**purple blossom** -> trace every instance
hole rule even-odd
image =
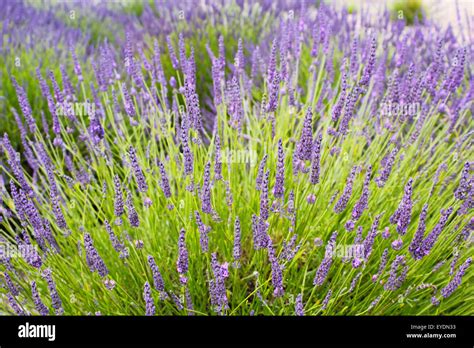
[[[469,257],[459,268],[455,275],[447,285],[442,289],[441,290],[441,294],[444,298],[448,298],[460,285],[462,281],[462,279],[467,269],[470,265],[472,261],[472,257]]]
[[[21,316],[25,316],[28,315],[20,306],[15,299],[10,293],[7,293],[7,298],[10,305],[17,315]]]
[[[163,163],[160,161],[158,161],[158,165],[160,173],[161,179],[160,186],[166,198],[170,198],[171,196],[171,191],[169,183],[168,176],[165,170]]]
[[[412,199],[411,201],[413,179],[410,178],[407,183],[404,190],[404,195],[397,209],[394,213],[390,218],[390,223],[396,224],[397,231],[400,235],[404,235],[406,232],[411,220],[412,204]]]
[[[211,188],[210,167],[210,162],[207,162],[206,167],[205,165],[203,180],[203,185],[201,189],[201,208],[204,213],[211,214],[213,211],[211,201]]]
[[[46,279],[48,286],[49,293],[52,300],[52,306],[55,310],[57,315],[61,315],[64,311],[62,307],[62,302],[58,294],[56,287],[56,285],[52,277],[52,273],[51,269],[48,268],[43,271],[42,275]]]
[[[459,199],[460,200],[464,200],[467,196],[471,182],[469,179],[470,163],[466,162],[464,166],[459,184],[454,194],[455,198]]]
[[[268,196],[269,174],[269,170],[267,170],[263,178],[260,197],[260,216],[263,220],[267,220],[269,216],[269,203]]]
[[[36,282],[32,280],[31,285],[32,295],[33,301],[35,305],[36,310],[38,311],[40,315],[45,316],[49,315],[50,313],[49,309],[45,306],[40,297],[39,293],[37,289]]]
[[[253,214],[252,217],[252,227],[253,235],[254,249],[257,250],[262,249],[267,247],[269,239],[267,232],[269,227],[269,223],[257,215]]]
[[[382,164],[383,168],[379,171],[379,177],[376,178],[375,181],[379,187],[383,187],[388,179],[389,176],[392,170],[396,154],[398,153],[398,149],[394,148],[389,154],[382,159]]]
[[[214,174],[214,179],[217,180],[221,180],[223,179],[222,174],[222,168],[221,149],[221,145],[220,138],[218,134],[216,134],[215,139],[215,153]]]
[[[348,231],[352,231],[354,227],[355,222],[357,222],[362,215],[362,214],[368,207],[369,189],[368,187],[370,182],[370,178],[372,173],[372,168],[370,165],[367,170],[366,176],[364,181],[363,190],[361,195],[359,199],[354,206],[353,211],[352,209],[351,219],[347,222],[345,226]]]
[[[110,240],[115,251],[123,255],[125,248],[124,244],[120,241],[113,231],[108,221],[106,219],[104,222],[107,233],[108,232]]]
[[[367,261],[369,257],[372,252],[372,249],[375,238],[377,234],[377,231],[380,220],[382,214],[378,214],[375,218],[370,230],[369,231],[363,243],[365,260]]]
[[[137,183],[138,187],[139,192],[145,192],[148,190],[148,186],[142,170],[139,164],[136,152],[133,146],[129,146],[129,155],[131,166],[133,170]]]
[[[97,271],[101,277],[105,277],[109,272],[104,262],[100,256],[98,252],[94,246],[92,238],[89,233],[84,233],[84,247],[86,251],[86,260],[88,265],[91,272]]]
[[[236,217],[234,227],[234,237],[233,254],[233,258],[236,265],[237,265],[240,260],[241,256],[241,230],[240,221],[239,217]]]
[[[114,214],[116,217],[116,224],[120,226],[122,222],[121,217],[124,213],[124,207],[123,196],[122,187],[119,176],[118,175],[114,175],[114,187],[115,191],[114,202]]]
[[[140,223],[139,217],[134,207],[132,194],[127,188],[127,197],[126,202],[128,213],[128,218],[129,222],[132,227],[139,227]]]
[[[273,293],[275,297],[280,297],[284,295],[283,276],[281,267],[278,262],[275,252],[274,248],[270,240],[267,247],[268,255],[271,266],[272,282],[274,289]]]
[[[14,296],[18,296],[20,292],[14,284],[10,276],[6,271],[4,274],[4,276],[5,282],[10,293]]]
[[[304,120],[303,127],[300,139],[297,145],[297,157],[301,160],[311,160],[313,151],[313,140],[312,119],[313,115],[311,110],[309,107],[306,114]]]
[[[201,217],[198,210],[195,211],[195,215],[196,223],[197,223],[200,236],[200,242],[201,248],[204,253],[208,252],[208,246],[209,240],[208,233],[210,232],[211,228],[203,223]]]
[[[144,285],[144,289],[143,296],[145,302],[146,308],[146,313],[145,311],[146,316],[151,316],[155,315],[155,306],[151,291],[151,288],[147,280]]]
[[[435,243],[445,226],[450,215],[453,211],[452,207],[445,210],[441,209],[441,215],[440,219],[438,223],[428,235],[421,243],[416,252],[417,255],[419,255],[418,258],[421,258],[429,254]]]
[[[321,150],[322,134],[320,133],[316,136],[316,140],[314,141],[312,155],[310,182],[314,185],[320,182],[320,164]]]
[[[320,265],[316,273],[313,283],[313,285],[318,286],[322,285],[326,279],[330,269],[333,259],[333,253],[337,236],[337,232],[334,232],[331,236],[326,246],[325,256]]]
[[[265,168],[268,156],[269,155],[264,155],[259,165],[258,170],[256,181],[256,189],[257,191],[261,191],[265,172]]]
[[[326,309],[330,299],[331,299],[332,293],[332,289],[329,289],[329,290],[326,295],[322,303],[322,310],[325,310]]]
[[[19,104],[23,114],[26,120],[31,133],[35,133],[36,129],[36,124],[32,114],[32,110],[26,93],[23,87],[20,86],[15,79],[15,78],[12,77],[12,82],[15,88]]]
[[[275,185],[273,191],[273,195],[277,198],[283,198],[284,194],[284,190],[285,170],[285,155],[283,149],[282,142],[281,138],[278,142],[278,158],[276,172],[276,178]]]
[[[427,214],[428,206],[429,205],[425,204],[422,209],[419,220],[418,226],[413,238],[413,239],[409,247],[409,251],[414,259],[420,259],[424,256],[421,252],[421,246],[426,228],[426,218]]]
[[[180,275],[181,281],[185,284],[187,280],[184,275],[187,273],[188,269],[188,253],[185,240],[185,235],[186,233],[184,229],[181,229],[179,234],[178,247],[178,251],[177,270]]]
[[[212,253],[211,258],[211,265],[213,277],[209,282],[209,286],[211,298],[211,303],[214,309],[217,313],[222,314],[224,310],[228,309],[228,302],[225,285],[225,279],[228,277],[227,264],[219,264],[218,262],[216,253]]]
[[[153,280],[155,289],[160,292],[160,299],[163,300],[167,298],[168,298],[168,296],[165,291],[165,288],[163,279],[158,267],[153,257],[154,256],[149,255],[147,259],[151,270],[152,270]]]
[[[406,264],[405,257],[402,255],[398,255],[392,263],[389,278],[385,284],[384,287],[385,290],[393,291],[399,289],[406,277],[408,269],[408,267]],[[402,270],[399,275],[398,270],[401,266]]]
[[[357,171],[358,166],[354,166],[351,171],[347,179],[343,192],[334,207],[334,212],[336,213],[340,213],[345,209],[350,198],[352,194],[352,191],[354,179]]]
[[[302,300],[303,296],[302,294],[298,294],[295,301],[295,315],[298,316],[303,316],[305,315],[304,310],[303,302]]]
[[[392,248],[395,250],[399,250],[403,247],[403,243],[402,238],[401,240],[400,238],[396,240],[391,243]]]

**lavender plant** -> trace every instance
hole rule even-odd
[[[460,34],[470,23],[457,22],[460,31],[441,27],[428,18],[409,26],[403,18],[392,19],[386,8],[370,15],[325,4],[312,5],[301,2],[245,2],[209,1],[210,6],[184,4],[182,9],[167,0],[145,5],[137,13],[128,8],[92,4],[79,6],[78,15],[93,12],[92,21],[104,20],[103,38],[79,23],[76,31],[64,23],[51,31],[59,37],[54,48],[62,66],[35,57],[40,48],[32,42],[28,50],[20,44],[21,33],[35,39],[35,26],[48,31],[51,21],[18,28],[8,23],[22,23],[16,16],[2,17],[2,32],[11,36],[1,47],[5,83],[0,85],[8,110],[3,117],[18,128],[4,127],[0,149],[0,313],[23,315],[203,315],[473,315],[472,241],[474,197],[472,39]],[[7,6],[7,15],[29,16],[45,10],[23,3]],[[8,61],[8,51],[29,59],[24,70]],[[49,9],[56,22],[69,8],[65,4]]]

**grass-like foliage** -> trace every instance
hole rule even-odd
[[[325,4],[305,5],[298,2],[185,2],[159,1],[136,5],[49,4],[11,2],[1,17],[4,36],[1,49],[2,140],[0,146],[0,280],[0,313],[24,315],[423,315],[474,315],[471,258],[474,202],[472,40],[425,19],[407,27],[405,20],[391,19],[390,10],[338,9]],[[462,33],[466,23],[455,23]],[[49,20],[37,19],[43,13]]]

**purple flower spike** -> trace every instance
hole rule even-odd
[[[144,288],[143,297],[145,302],[146,308],[146,313],[145,311],[146,316],[151,316],[155,315],[155,306],[151,291],[151,288],[148,282],[148,281],[144,283]]]
[[[169,183],[168,176],[165,170],[163,163],[160,161],[158,161],[158,163],[161,179],[160,186],[166,198],[170,198],[171,196],[171,191]]]
[[[52,306],[55,310],[57,315],[61,315],[64,311],[62,307],[62,302],[58,294],[56,287],[56,285],[52,277],[52,273],[50,268],[43,270],[43,277],[46,279],[51,299],[52,299]]]
[[[86,260],[90,270],[94,273],[96,270],[101,277],[105,277],[109,272],[104,262],[97,251],[93,244],[93,241],[89,233],[84,233],[84,245],[86,252]]]
[[[313,285],[318,286],[322,285],[326,279],[330,269],[333,259],[333,253],[337,236],[337,232],[334,232],[331,236],[326,246],[325,256],[320,265],[316,273],[313,283]]]
[[[320,163],[321,149],[322,135],[320,132],[316,137],[316,139],[313,145],[312,159],[310,180],[311,184],[315,185],[315,184],[319,183],[320,177]]]
[[[351,171],[348,177],[342,194],[337,202],[334,207],[334,212],[336,213],[340,213],[345,209],[350,198],[352,194],[352,191],[354,179],[357,171],[358,166],[354,166]]]
[[[210,168],[210,162],[208,162],[205,167],[204,171],[203,184],[201,191],[201,207],[203,212],[208,214],[212,214],[213,211],[211,201],[211,189]]]
[[[267,220],[269,216],[269,208],[268,193],[269,175],[269,171],[268,169],[265,173],[262,184],[262,188],[260,198],[260,216],[263,220]]]
[[[470,186],[471,182],[469,179],[470,163],[466,162],[463,169],[459,185],[454,194],[455,198],[460,199],[458,200],[463,200],[466,198],[469,191],[469,184]]]
[[[148,186],[142,170],[138,162],[138,158],[137,157],[136,152],[133,146],[129,146],[129,156],[132,168],[137,182],[138,188],[140,192],[145,192],[148,190]]]
[[[208,233],[210,232],[211,228],[203,223],[201,217],[199,213],[196,209],[195,213],[195,217],[198,228],[200,235],[200,240],[201,248],[204,253],[208,252],[208,246],[209,240]]]
[[[283,149],[282,142],[281,138],[278,142],[278,159],[276,173],[276,178],[275,185],[273,191],[273,195],[277,198],[283,198],[284,194],[285,165],[284,163],[285,159],[285,155]]]
[[[389,278],[385,284],[384,287],[385,290],[392,291],[397,290],[402,284],[405,279],[408,270],[408,266],[406,265],[405,256],[398,255],[392,264]],[[403,268],[399,276],[397,272],[400,267]]]
[[[169,297],[166,293],[163,279],[158,267],[153,257],[154,256],[149,255],[147,259],[149,265],[152,272],[154,284],[155,289],[160,292],[160,300],[163,300]]]
[[[6,285],[10,292],[13,296],[17,296],[19,295],[19,291],[12,281],[12,280],[10,276],[6,271],[4,274],[4,276]]]
[[[121,225],[122,221],[121,222],[121,217],[124,213],[124,207],[123,196],[122,187],[119,176],[115,175],[113,180],[114,180],[115,195],[114,202],[114,214],[116,217],[116,223],[117,225]]]
[[[449,283],[441,290],[441,294],[444,298],[448,298],[460,285],[462,281],[462,279],[467,269],[470,265],[472,261],[472,257],[469,257],[459,268],[455,275]]]
[[[45,316],[49,315],[50,314],[49,309],[45,306],[40,297],[39,293],[37,289],[36,282],[32,280],[31,285],[32,295],[36,310],[38,311],[40,315]]]
[[[28,315],[20,306],[15,299],[10,293],[7,293],[7,298],[10,305],[15,312],[18,316],[24,316]]]
[[[214,179],[217,180],[221,180],[223,179],[222,174],[222,167],[221,148],[220,137],[216,133],[215,142],[215,153],[214,174]]]
[[[132,194],[128,189],[127,192],[127,198],[126,202],[128,213],[128,218],[129,222],[132,227],[139,227],[140,223],[140,221],[137,213],[133,204],[133,199]]]
[[[268,156],[266,155],[264,155],[259,165],[258,172],[256,180],[256,190],[259,191],[262,189],[262,184],[264,177],[265,172],[265,168]]]
[[[234,237],[233,256],[234,262],[237,267],[241,257],[241,230],[240,221],[239,217],[236,217],[234,227]]]
[[[397,225],[397,231],[400,235],[404,235],[406,232],[409,224],[411,220],[412,202],[411,197],[412,193],[412,189],[413,179],[410,178],[408,182],[405,187],[404,194],[399,206],[395,212],[390,218],[390,222]]]
[[[303,127],[300,139],[297,145],[297,157],[301,160],[311,160],[313,151],[313,136],[312,121],[313,113],[309,107],[306,114],[304,120]]]
[[[267,247],[268,255],[271,266],[272,279],[272,283],[274,288],[274,293],[273,293],[275,297],[280,297],[284,295],[283,278],[282,271],[281,267],[278,262],[273,245],[270,240]]]
[[[186,278],[183,276],[187,273],[188,269],[188,253],[185,240],[185,233],[186,233],[184,229],[181,229],[179,234],[178,247],[178,251],[177,270],[181,277],[182,282],[186,283]]]
[[[304,308],[302,300],[303,295],[302,294],[298,294],[295,301],[295,315],[298,316],[303,316],[305,315],[304,310]]]

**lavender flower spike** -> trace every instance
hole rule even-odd
[[[448,298],[460,285],[462,281],[462,277],[463,277],[467,269],[470,265],[472,261],[472,257],[469,257],[459,268],[452,280],[441,290],[441,294],[444,298]]]
[[[132,227],[139,227],[140,223],[140,221],[137,213],[133,204],[133,200],[131,192],[127,189],[127,198],[126,203],[128,211],[128,219]]]
[[[105,277],[109,272],[104,262],[98,253],[96,249],[93,244],[92,238],[89,233],[84,233],[84,245],[86,252],[86,260],[90,270],[93,272],[97,271],[101,277]]]
[[[115,195],[114,202],[114,214],[117,218],[115,223],[120,226],[122,222],[121,217],[124,213],[124,206],[122,188],[119,176],[115,175],[113,180],[114,180]]]
[[[56,287],[56,285],[52,277],[52,273],[50,268],[43,270],[43,276],[46,280],[48,285],[50,296],[52,300],[52,306],[56,311],[56,315],[61,315],[64,311],[62,307],[62,302],[58,294]]]
[[[137,182],[139,191],[141,192],[145,192],[148,190],[148,186],[142,170],[138,162],[138,160],[135,149],[131,145],[129,148],[129,156],[132,168]]]
[[[37,289],[36,282],[32,280],[31,285],[32,295],[36,310],[38,311],[40,315],[45,316],[49,315],[50,314],[49,309],[45,306],[40,297],[39,293]]]
[[[351,171],[348,177],[342,194],[335,206],[334,208],[334,212],[336,213],[340,213],[345,209],[350,198],[352,194],[352,190],[353,186],[354,178],[357,171],[357,166],[354,166]]]
[[[165,291],[165,288],[163,279],[158,267],[153,257],[154,256],[149,255],[147,259],[151,270],[152,270],[154,285],[156,289],[160,292],[160,300],[164,300],[164,299],[168,298],[168,296]]]
[[[295,315],[298,316],[303,316],[305,315],[304,310],[304,308],[302,300],[302,294],[298,294],[295,301]]]
[[[311,160],[312,154],[313,145],[313,140],[312,119],[313,115],[311,110],[312,109],[308,108],[304,121],[303,126],[302,133],[299,141],[297,145],[297,157],[301,160]]]
[[[234,230],[234,237],[233,256],[234,260],[236,267],[241,257],[241,230],[240,221],[239,217],[236,217],[235,221]]]
[[[184,275],[187,273],[188,269],[188,253],[185,240],[185,233],[186,233],[184,229],[181,229],[180,231],[178,243],[178,251],[177,270],[180,275],[181,282],[185,284],[187,282],[187,278]]]
[[[317,286],[321,286],[324,282],[329,272],[330,267],[332,263],[333,257],[333,253],[337,236],[337,232],[334,232],[331,236],[326,246],[325,255],[316,273],[313,283],[313,285]]]
[[[155,315],[155,306],[153,298],[151,292],[151,288],[148,282],[149,281],[145,282],[144,287],[143,297],[145,301],[146,307],[146,312],[145,312],[147,316],[151,316]]]
[[[273,195],[277,198],[283,198],[284,194],[284,190],[285,162],[284,164],[285,159],[285,155],[283,149],[282,142],[281,138],[278,142],[278,159],[276,173],[276,178],[275,185],[273,191]]]
[[[314,185],[318,183],[319,183],[320,177],[320,165],[321,149],[322,135],[320,132],[316,137],[316,139],[313,145],[312,159],[311,168],[310,182]]]
[[[404,194],[399,206],[392,216],[390,218],[390,222],[397,225],[396,227],[399,234],[403,236],[406,232],[411,220],[412,202],[411,197],[412,193],[412,189],[413,179],[410,178],[408,182],[405,187]]]
[[[170,198],[171,196],[171,191],[167,174],[164,167],[163,163],[160,161],[158,161],[159,171],[160,171],[161,179],[160,185],[166,198]]]
[[[267,161],[268,155],[264,155],[264,156],[261,161],[258,168],[258,172],[256,180],[256,190],[259,191],[261,190],[263,180],[265,172],[265,166]]]

